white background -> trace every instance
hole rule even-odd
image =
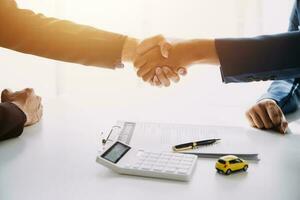
[[[173,38],[229,37],[241,36],[253,36],[261,34],[269,34],[287,31],[289,17],[293,0],[228,0],[224,1],[218,0],[111,0],[87,0],[83,1],[65,0],[30,0],[24,1],[18,0],[19,7],[26,8],[52,16],[71,20],[79,23],[91,25],[102,29],[130,35],[135,37],[142,38],[161,33]],[[166,89],[153,88],[145,84],[137,78],[131,64],[127,64],[125,69],[115,71],[98,68],[91,68],[73,64],[64,63],[22,54],[4,49],[0,49],[1,66],[0,87],[5,88],[20,89],[26,87],[34,87],[43,98],[67,95],[92,101],[96,104],[108,102],[112,99],[129,103],[154,104],[161,108],[165,106],[183,106],[190,103],[194,105],[222,105],[233,106],[237,105],[250,106],[266,89],[269,83],[231,84],[226,85],[222,83],[218,67],[204,66],[194,66],[189,71],[189,75],[178,84]],[[160,100],[169,101],[170,105],[162,105]]]

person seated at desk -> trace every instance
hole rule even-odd
[[[150,38],[144,41],[142,45],[139,45],[140,41],[138,39],[115,33],[105,31],[88,26],[76,24],[69,21],[46,17],[41,14],[36,14],[32,11],[18,8],[15,0],[0,0],[0,47],[6,48],[20,52],[57,60],[91,66],[103,67],[111,69],[124,68],[123,62],[133,62],[135,58],[149,49],[155,47],[159,47],[162,55],[165,55],[167,44],[161,36]],[[23,91],[14,93],[6,90],[2,93],[2,100],[4,101],[0,106],[0,140],[3,140],[19,136],[22,131],[24,126],[33,124],[39,121],[42,115],[42,108],[40,108],[40,97],[36,96],[31,88]],[[177,82],[180,77],[169,69],[169,78]],[[180,72],[185,75],[185,69],[181,69]]]
[[[223,82],[228,83],[258,81],[276,80],[271,86],[267,94],[262,97],[261,101],[247,112],[246,115],[250,122],[254,127],[267,129],[274,128],[282,133],[286,132],[288,125],[284,115],[296,110],[298,106],[299,88],[300,66],[300,33],[298,29],[300,16],[300,1],[296,0],[291,16],[289,32],[280,34],[260,36],[252,38],[201,39],[185,40],[170,44],[169,53],[167,58],[162,57],[157,48],[153,49],[136,59],[134,64],[138,69],[138,75],[153,85],[162,86],[170,86],[170,81],[164,73],[164,69],[168,68],[176,71],[179,67],[192,65],[196,63],[204,64],[208,64],[220,66]]]
[[[33,89],[28,88],[21,91],[13,92],[7,89],[3,90],[1,94],[0,113],[0,141],[9,139],[20,136],[23,131],[24,126],[28,126],[32,125],[36,123],[41,119],[43,112],[43,107],[41,103],[41,97],[36,95]]]
[[[300,85],[300,78],[293,78],[295,79],[280,80],[274,81],[270,86],[266,94],[263,95],[254,106],[253,106],[246,112],[246,116],[252,126],[257,128],[264,129],[274,129],[282,133],[285,133],[288,127],[288,123],[284,115],[294,112],[298,109],[299,104],[300,90],[299,83]],[[300,25],[299,16],[299,3],[297,0],[292,12],[290,19],[288,32],[299,31],[299,23]]]

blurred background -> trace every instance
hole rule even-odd
[[[46,15],[69,20],[79,23],[94,26],[99,28],[140,38],[144,38],[160,33],[173,38],[181,38],[185,39],[207,37],[237,37],[254,36],[262,34],[271,34],[287,31],[293,0],[201,0],[87,0],[82,1],[66,0],[28,0],[24,1],[18,0],[19,7],[30,9],[38,13],[42,13]],[[127,63],[124,70],[118,70],[114,71],[105,69],[89,67],[55,61],[23,54],[0,48],[1,66],[0,84],[1,88],[20,89],[26,87],[32,87],[45,98],[51,98],[59,96],[71,96],[77,99],[83,98],[97,104],[115,101],[121,101],[126,104],[156,105],[160,107],[171,106],[201,105],[234,106],[238,105],[246,107],[256,102],[257,98],[266,90],[270,82],[265,82],[242,84],[223,84],[218,67],[204,66],[194,66],[190,68],[188,76],[183,78],[179,84],[173,85],[169,88],[153,88],[138,79],[132,65]],[[161,102],[169,102],[168,106]]]

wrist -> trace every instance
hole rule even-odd
[[[276,104],[278,104],[277,101],[271,98],[265,98],[258,101],[259,102],[266,102],[267,101],[272,102]]]
[[[127,37],[127,39],[125,41],[122,52],[122,62],[133,62],[136,56],[136,52],[139,42],[139,40],[135,38]]]
[[[25,127],[27,125],[29,116],[28,115],[25,111],[24,108],[21,103],[20,103],[16,101],[12,101],[11,103],[15,105],[15,106],[19,108],[19,110],[23,112],[26,118]]]
[[[202,63],[215,65],[219,65],[220,63],[218,55],[216,49],[215,40],[213,39],[200,39],[198,40],[192,40],[191,43],[192,47],[192,51],[193,59],[195,63]]]

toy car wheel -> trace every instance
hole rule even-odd
[[[248,165],[245,165],[243,169],[245,171],[247,171],[248,167]]]
[[[230,175],[232,171],[229,169],[226,171],[226,175]]]

